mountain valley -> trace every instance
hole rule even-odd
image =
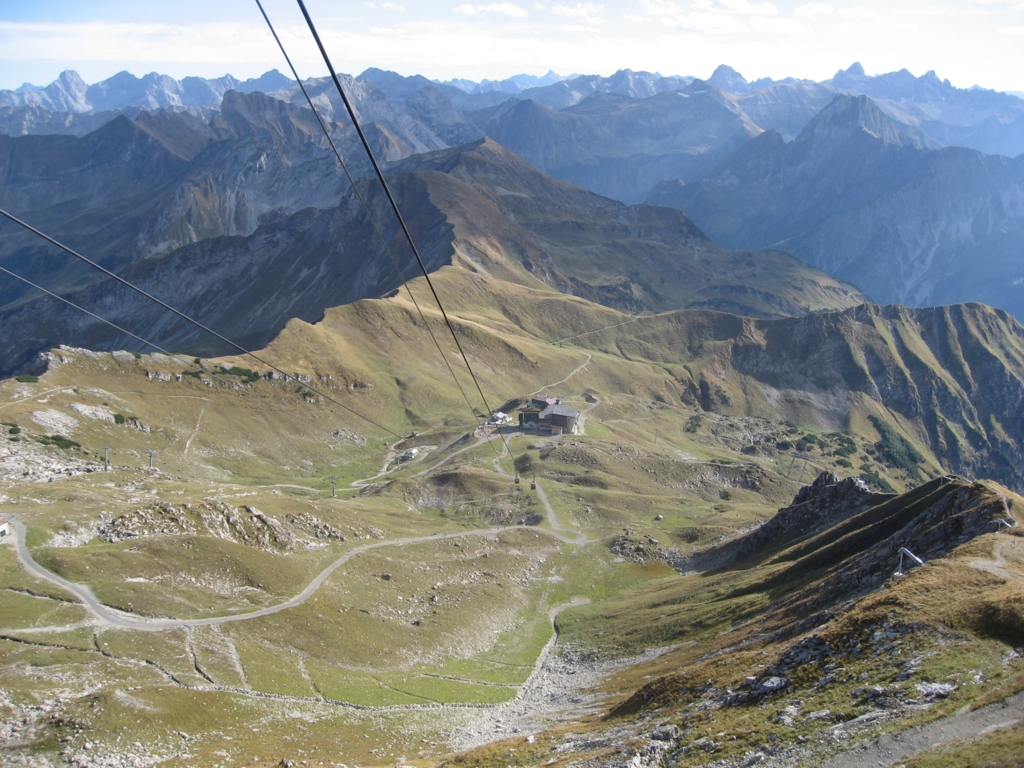
[[[716,241],[730,249],[781,249],[854,285],[879,303],[899,302],[917,306],[981,300],[1022,317],[1015,257],[1020,248],[1020,163],[1011,159],[1024,148],[1023,100],[993,91],[957,89],[931,72],[917,78],[905,70],[871,77],[857,64],[820,83],[793,79],[748,81],[724,64],[706,80],[623,70],[609,77],[584,76],[493,87],[442,83],[373,68],[342,79],[382,161],[396,164],[414,155],[460,146],[489,137],[543,171],[629,205],[646,201],[679,208]],[[275,71],[251,81],[118,77],[87,87],[71,72],[44,89],[0,92],[3,151],[4,204],[59,236],[75,232],[78,247],[103,260],[109,250],[122,265],[216,236],[252,235],[263,220],[276,221],[308,206],[324,210],[337,206],[348,188],[297,87]],[[369,172],[329,78],[309,80],[311,94],[357,178]],[[5,236],[0,260],[17,252],[19,267],[31,278],[45,257],[34,243]],[[129,140],[138,149],[131,159],[92,166],[73,160]],[[71,267],[56,284],[74,290],[92,279]],[[11,284],[1,297],[8,308],[26,293]],[[56,151],[72,166],[50,167],[47,160]],[[120,232],[91,238],[112,219]],[[812,191],[822,183],[835,190],[823,198]],[[79,144],[52,134],[77,134]]]

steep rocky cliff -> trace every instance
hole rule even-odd
[[[639,327],[599,331],[577,342],[610,353],[672,365],[678,389],[674,396],[708,411],[812,424],[821,429],[863,434],[882,446],[871,449],[890,453],[909,478],[919,473],[916,467],[927,462],[968,477],[991,477],[1017,490],[1024,487],[1024,327],[1005,312],[976,304],[921,309],[867,304],[840,312],[816,313],[805,317],[759,320],[716,313],[678,312],[652,318]]]

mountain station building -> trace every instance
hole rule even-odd
[[[548,397],[534,397],[529,406],[520,410],[519,415],[519,424],[521,429],[548,433],[554,435],[559,435],[565,433],[574,434],[580,417],[580,412],[571,406],[562,404],[560,398]]]

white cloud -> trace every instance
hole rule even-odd
[[[272,41],[265,26],[247,23],[203,23],[183,24],[94,22],[82,23],[21,23],[0,21],[0,61],[28,61],[63,60],[68,68],[75,68],[79,63],[111,60],[113,50],[120,61],[181,62],[236,64],[240,62],[277,60],[267,43]],[[286,41],[302,36],[300,32],[279,25],[278,32]]]
[[[557,15],[567,17],[586,18],[603,10],[604,6],[591,3],[578,3],[575,7],[563,5],[557,5],[552,7],[552,12]]]
[[[865,19],[877,17],[877,14],[873,11],[867,8],[858,6],[859,7],[846,8],[840,9],[839,14],[841,17],[849,19]]]
[[[577,18],[591,24],[599,24],[603,23],[603,19],[599,15],[603,10],[605,6],[592,3],[577,3],[576,7],[563,5],[557,5],[551,8],[553,13],[559,16],[571,18]]]
[[[826,3],[820,3],[813,2],[797,7],[794,11],[794,15],[799,17],[810,18],[820,15],[824,15],[831,14],[834,10],[833,6]]]
[[[404,5],[388,2],[382,3],[380,4],[372,2],[364,2],[364,5],[371,8],[394,11],[404,13],[408,12]]]
[[[665,2],[665,0],[641,0],[641,5],[646,13],[651,16],[660,16],[679,15],[682,13],[680,7],[673,3]]]
[[[502,2],[500,3],[493,3],[486,5],[480,5],[464,4],[456,7],[452,10],[458,14],[468,16],[474,16],[478,14],[492,14],[503,15],[515,18],[523,18],[529,15],[527,11],[521,7],[508,2]]]
[[[754,17],[777,14],[777,8],[769,3],[753,4],[746,0],[698,0],[695,4],[700,10],[686,12],[678,4],[664,0],[641,0],[641,6],[648,16],[657,18],[666,26],[679,29],[708,34],[742,33],[751,31],[737,16],[746,15]]]
[[[775,34],[783,34],[787,35],[802,34],[808,31],[807,28],[798,22],[791,19],[755,16],[750,19],[750,26],[754,31]]]
[[[501,79],[524,70],[607,73],[623,68],[681,74],[703,73],[709,62],[725,61],[751,77],[792,75],[820,80],[858,60],[874,72],[939,69],[956,84],[1024,91],[1024,70],[1010,65],[1021,60],[1024,17],[960,0],[916,0],[912,3],[882,5],[875,0],[797,0],[793,3],[767,0],[778,7],[777,14],[740,12],[750,8],[767,11],[766,0],[698,5],[695,0],[588,0],[603,5],[603,26],[549,13],[553,5],[586,6],[587,0],[539,0],[546,10],[534,9],[535,0],[506,0],[526,16],[509,16],[500,11],[501,0],[457,0],[432,8],[405,0],[389,0],[407,7],[407,14],[381,8],[385,0],[372,0],[379,10],[372,10],[359,1],[344,5],[357,11],[338,11],[334,18],[318,19],[321,34],[339,70],[354,73],[371,66],[442,79],[458,77]],[[130,23],[97,22],[54,24],[44,17],[34,22],[0,22],[0,87],[17,87],[21,82],[48,83],[63,69],[77,69],[88,83],[103,79],[120,70],[214,77],[229,73],[244,79],[284,65],[265,26],[250,19],[181,21],[170,5],[141,3],[147,14]],[[323,65],[301,19],[293,14],[274,21],[303,78],[324,75]],[[840,8],[867,8],[893,23],[840,15]],[[954,7],[959,16],[928,13],[928,7]],[[900,22],[919,23],[920,31],[911,35],[898,28]],[[454,14],[451,9],[464,3],[474,10],[471,15]],[[799,24],[815,30],[796,37]],[[565,23],[579,26],[571,33],[559,27]],[[831,5],[831,14],[817,7]]]
[[[774,16],[778,14],[778,9],[774,4],[766,2],[757,4],[752,3],[747,0],[696,0],[695,5],[699,8],[710,11],[752,16],[759,15]]]
[[[680,28],[700,32],[716,34],[721,33],[736,33],[749,31],[745,25],[733,16],[725,13],[707,12],[695,12],[672,17],[665,17],[665,23]]]
[[[733,32],[746,31],[747,27],[735,17],[740,16],[774,16],[778,14],[778,8],[770,2],[753,3],[748,0],[696,0],[693,5],[697,10],[684,10],[679,4],[665,0],[641,0],[640,5],[648,16],[659,18],[667,25],[704,32]]]

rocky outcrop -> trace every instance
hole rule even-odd
[[[942,557],[975,537],[996,531],[1002,524],[997,521],[1015,519],[1011,503],[1004,491],[996,485],[982,482],[969,483],[955,477],[942,477],[871,507],[777,555],[771,562],[791,563],[767,580],[768,585],[779,585],[818,573],[824,576],[811,587],[787,598],[779,607],[798,617],[807,617],[829,605],[881,587],[899,568],[901,547],[927,562]],[[905,558],[904,568],[915,566],[910,558]]]
[[[795,497],[791,505],[781,509],[762,526],[728,545],[734,552],[737,559],[753,556],[765,556],[804,537],[817,533],[892,497],[892,495],[873,493],[860,478],[849,477],[841,480],[832,472],[824,472],[810,485],[803,487]]]
[[[95,538],[111,543],[155,537],[202,536],[217,538],[270,552],[290,552],[322,549],[352,537],[356,539],[382,539],[383,531],[371,526],[342,528],[310,512],[290,513],[279,519],[252,505],[234,506],[216,498],[208,498],[201,501],[176,503],[156,502],[112,518],[105,516],[87,526],[76,527],[69,523],[49,541],[49,546],[80,546]]]
[[[850,477],[841,480],[832,472],[822,472],[810,485],[802,487],[790,505],[781,509],[765,523],[728,540],[691,552],[669,550],[656,554],[681,572],[702,571],[728,566],[751,567],[799,541],[822,531],[893,496],[871,492],[861,479]],[[611,550],[627,558],[636,549],[625,546],[630,541],[620,536],[622,551]],[[653,556],[640,541],[636,553],[643,558]]]
[[[142,537],[192,535],[207,535],[270,551],[282,551],[295,549],[295,536],[278,521],[252,506],[235,507],[219,501],[206,501],[201,503],[187,503],[177,506],[166,503],[158,503],[115,518],[101,525],[98,532],[99,538],[110,543]]]

